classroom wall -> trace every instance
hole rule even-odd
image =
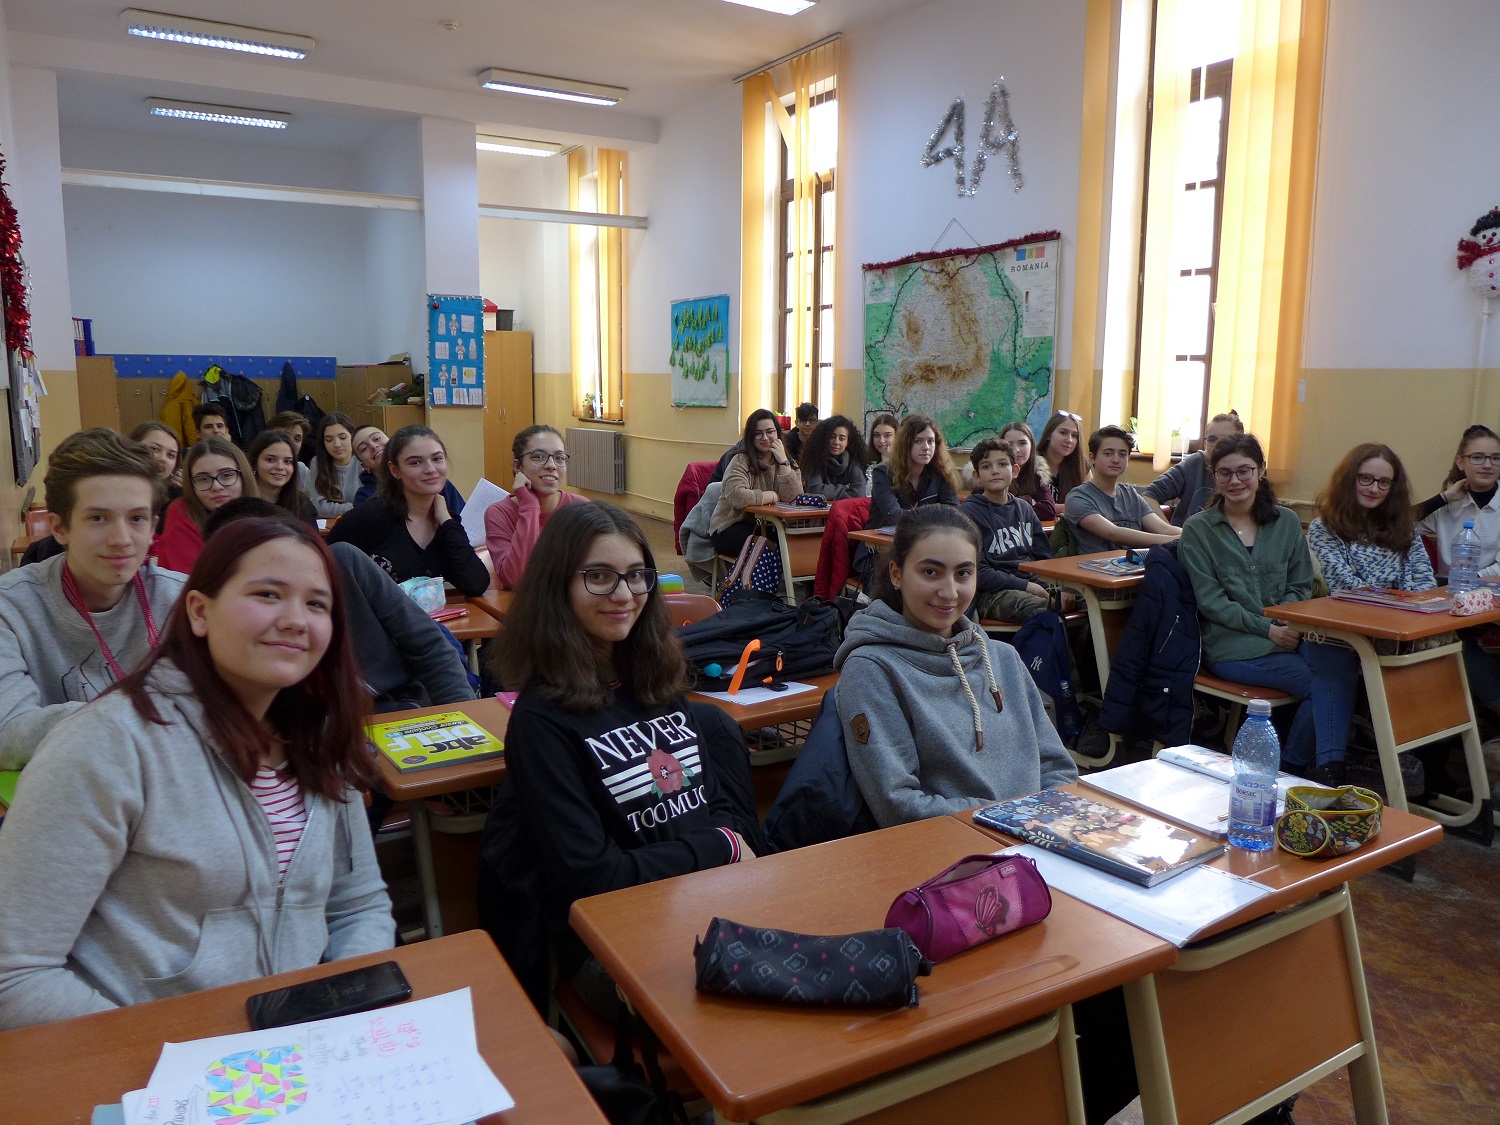
[[[23,489],[16,480],[9,421],[9,383],[7,378],[0,387],[0,528],[19,530],[20,505]],[[10,109],[9,34],[3,4],[0,4],[0,150],[8,159],[14,156],[14,132]],[[0,562],[0,572],[9,567],[9,551]]]
[[[362,256],[365,287],[361,347],[349,362],[379,362],[396,353],[410,353],[416,371],[425,371],[427,322],[425,314],[424,251],[421,213],[368,209],[358,212],[362,226]],[[365,142],[357,155],[357,189],[382,194],[421,196],[421,162],[418,132],[414,123],[388,125]]]

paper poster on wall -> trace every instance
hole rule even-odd
[[[729,296],[716,296],[675,301],[671,303],[672,349],[669,362],[672,378],[672,405],[678,407],[727,407],[729,376],[727,334],[729,319]]]
[[[428,294],[429,336],[428,395],[430,406],[484,406],[483,302],[480,296]]]

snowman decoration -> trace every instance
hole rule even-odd
[[[1484,298],[1500,297],[1500,206],[1491,210],[1475,222],[1467,237],[1458,242],[1457,266],[1461,270],[1467,270],[1471,287]]]

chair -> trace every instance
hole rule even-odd
[[[43,537],[51,534],[51,527],[49,519],[49,512],[45,509],[30,509],[25,514],[25,536],[30,537]]]
[[[488,590],[498,589],[498,576],[487,545],[481,544],[474,548],[476,554],[484,564],[489,576]]]
[[[679,555],[684,554],[681,536],[682,524],[704,493],[717,465],[716,461],[688,463],[675,493],[673,503],[673,527],[675,544]]]
[[[608,1065],[613,1058],[616,1048],[616,1029],[586,1005],[569,980],[559,980],[552,993],[552,1021],[560,1028],[565,1024],[590,1060],[597,1065]],[[680,1096],[686,1104],[703,1101],[703,1096],[675,1058],[664,1046],[658,1049],[658,1059],[666,1087]],[[635,1052],[639,1061],[638,1046]]]
[[[1230,704],[1225,730],[1225,746],[1232,746],[1245,707],[1251,700],[1262,700],[1268,703],[1272,709],[1299,702],[1295,697],[1275,689],[1238,683],[1220,678],[1200,669],[1194,680],[1194,691],[1200,694],[1225,701]]]
[[[720,604],[711,596],[699,594],[680,593],[664,595],[671,616],[673,626],[678,627],[696,623],[720,611]]]
[[[833,501],[821,538],[815,570],[814,595],[831,601],[848,585],[851,569],[851,553],[848,535],[851,530],[863,528],[868,518],[870,503],[869,498],[850,498]]]

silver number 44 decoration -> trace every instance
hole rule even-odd
[[[989,157],[1004,153],[1007,158],[1008,171],[1017,192],[1024,186],[1024,178],[1020,169],[1018,133],[1011,116],[1008,93],[1003,76],[993,84],[986,103],[981,131],[971,171],[965,167],[965,106],[962,94],[955,99],[937,128],[930,136],[921,158],[921,164],[926,169],[951,158],[954,162],[957,191],[960,197],[972,197],[976,194]],[[953,142],[943,147],[938,146],[951,129]]]

